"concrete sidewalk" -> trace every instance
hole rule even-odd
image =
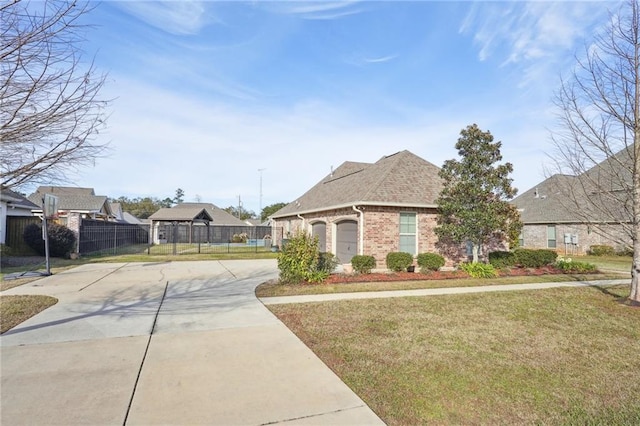
[[[381,420],[323,363],[255,298],[254,289],[260,283],[278,276],[274,260],[224,261],[86,265],[6,291],[1,294],[47,294],[60,299],[57,304],[1,336],[1,425],[37,424],[89,424],[93,425],[132,424],[250,424],[383,424]]]
[[[403,297],[446,295],[472,293],[477,293],[530,290],[564,287],[577,287],[600,286],[623,284],[628,284],[630,279],[577,281],[563,282],[538,283],[524,284],[493,285],[470,287],[460,287],[442,288],[386,291],[339,293],[273,297],[264,297],[260,299],[265,305],[304,303],[329,301]]]

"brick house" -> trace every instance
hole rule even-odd
[[[376,260],[378,270],[386,268],[386,255],[390,252],[404,251],[414,255],[427,252],[440,252],[436,246],[437,238],[433,230],[436,225],[437,209],[435,202],[442,188],[442,183],[438,174],[440,168],[406,150],[382,158],[375,163],[346,162],[333,171],[300,197],[270,216],[272,226],[284,228],[284,236],[292,235],[298,230],[304,230],[319,238],[320,251],[334,253],[342,264],[348,264],[354,255],[372,255]],[[456,252],[446,256],[448,265],[467,258],[466,248],[462,248]]]
[[[576,176],[557,174],[552,176],[515,198],[511,203],[518,208],[524,226],[520,238],[520,246],[527,248],[544,248],[553,249],[562,254],[586,254],[592,245],[608,245],[619,251],[631,246],[631,240],[629,236],[631,206],[627,191],[630,175],[624,164],[631,158],[626,154],[630,151],[623,150],[614,156],[596,165],[580,175]]]

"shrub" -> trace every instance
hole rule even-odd
[[[376,261],[373,256],[363,255],[357,255],[352,257],[351,262],[354,272],[366,274],[371,273],[371,271],[376,265]]]
[[[287,241],[278,255],[278,267],[280,271],[280,282],[284,284],[297,284],[305,281],[314,283],[323,281],[330,273],[319,269],[320,259],[320,253],[318,247],[318,237],[312,237],[305,232],[299,232]]]
[[[233,243],[246,243],[248,238],[248,235],[245,233],[242,233],[238,234],[233,234],[231,241]]]
[[[323,273],[329,274],[334,271],[338,264],[338,260],[336,256],[329,252],[321,252],[319,254],[317,270]]]
[[[596,265],[585,262],[581,262],[573,261],[572,259],[559,257],[557,261],[554,266],[559,269],[566,273],[590,273],[597,272],[597,269]]]
[[[548,265],[554,264],[558,255],[555,251],[546,249],[527,249],[519,248],[514,251],[518,265],[525,268],[537,268]]]
[[[389,252],[386,257],[386,262],[387,268],[395,272],[406,271],[408,267],[413,264],[413,257],[410,253],[402,252]]]
[[[588,254],[595,256],[612,256],[616,254],[614,249],[612,246],[606,245],[591,245],[589,249]]]
[[[445,261],[443,257],[436,253],[422,253],[417,255],[417,263],[419,267],[420,266],[422,274],[429,271],[436,271],[445,265]]]
[[[489,253],[488,257],[489,263],[498,269],[505,268],[514,267],[517,263],[517,258],[515,253],[511,251],[495,251]]]
[[[623,247],[619,247],[616,251],[616,255],[621,256],[632,257],[633,255],[633,247],[629,246],[625,246]]]
[[[461,269],[474,278],[492,278],[497,276],[497,273],[495,269],[492,264],[476,263],[464,263],[460,265]]]
[[[72,230],[63,225],[52,223],[48,223],[47,230],[49,241],[49,254],[53,257],[68,257],[73,250],[76,243],[76,237]],[[23,232],[23,238],[26,244],[39,254],[44,256],[45,252],[45,245],[42,236],[42,229],[41,225],[35,224],[31,224],[26,226]]]

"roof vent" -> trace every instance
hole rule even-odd
[[[331,168],[330,177],[333,177],[334,171],[333,165],[331,165]]]
[[[539,194],[538,189],[536,186],[534,193],[534,198],[539,198]]]

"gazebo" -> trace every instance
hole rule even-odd
[[[162,208],[149,217],[150,223],[149,244],[157,244],[171,242],[175,243],[177,242],[192,243],[194,226],[201,225],[206,226],[207,234],[207,242],[209,239],[210,225],[213,220],[210,214],[203,207],[185,207],[181,208]],[[188,230],[187,235],[179,236],[179,225],[185,225]],[[171,232],[167,232],[166,227],[160,227],[164,224],[171,224]]]

